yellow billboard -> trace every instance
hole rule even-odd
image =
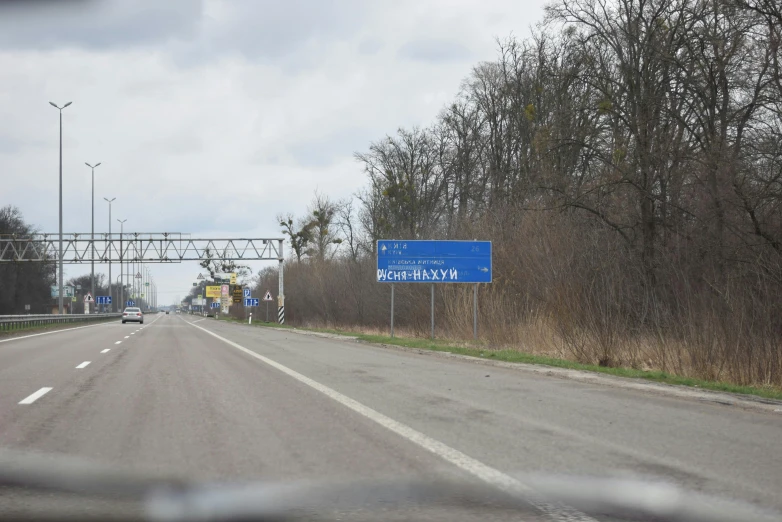
[[[230,279],[229,283],[232,285],[235,285],[236,283],[237,278],[237,274],[235,273],[230,273]]]
[[[220,298],[221,294],[221,287],[219,286],[206,286],[206,297],[209,298]]]

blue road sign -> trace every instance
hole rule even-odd
[[[218,302],[212,302],[210,305],[210,306],[212,309],[216,309],[220,308],[220,303]]]
[[[129,300],[126,302],[126,306],[129,307],[131,307],[135,306],[135,302],[131,300]]]
[[[490,241],[462,241],[396,240],[378,240],[377,245],[377,281],[387,283],[492,283],[492,245]]]
[[[257,298],[245,298],[244,301],[244,306],[247,307],[254,307],[259,306],[259,299]]]
[[[111,304],[112,302],[112,297],[110,296],[96,296],[96,304],[104,305]]]
[[[250,298],[251,296],[251,290],[248,288],[244,288],[243,291],[243,296],[246,298]]]

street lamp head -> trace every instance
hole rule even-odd
[[[49,104],[58,109],[60,109],[56,104],[50,101]]]
[[[67,102],[63,107],[63,109],[71,105],[73,103],[71,102]]]
[[[94,166],[97,167],[101,165],[101,162],[99,162]]]

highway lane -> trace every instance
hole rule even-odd
[[[669,480],[695,490],[782,509],[779,486],[782,482],[782,453],[777,449],[782,432],[782,414],[747,411],[732,407],[535,375],[526,372],[295,333],[206,320],[195,324],[294,370],[504,472],[545,472],[583,474],[632,473]],[[184,316],[185,321],[194,321],[193,316]]]
[[[144,326],[116,324],[0,343],[0,446],[79,455],[123,468],[170,472],[196,478],[355,479],[390,477],[461,477],[535,471],[599,474],[624,470],[668,478],[689,487],[782,508],[776,494],[782,477],[779,454],[774,447],[782,430],[782,417],[539,376],[457,360],[444,359],[282,331],[222,323],[191,316],[159,315],[156,322]],[[39,497],[0,497],[0,512],[41,503]],[[45,385],[53,389],[28,406],[17,403]],[[413,431],[443,446],[428,450],[410,435]],[[360,411],[363,406],[409,430],[397,428]],[[422,518],[434,520],[454,519],[447,510],[436,510]],[[451,450],[469,459],[463,467],[448,461]],[[358,402],[356,407],[340,403],[340,396]],[[483,512],[459,518],[485,519]]]
[[[455,477],[465,478],[463,473],[424,450],[266,365],[259,364],[175,317],[164,315],[141,330],[135,325],[108,326],[97,332],[83,332],[81,340],[20,340],[30,352],[44,351],[35,360],[52,375],[37,372],[40,384],[52,385],[54,389],[30,405],[3,404],[4,421],[0,426],[0,446],[87,457],[121,469],[169,473],[196,479],[312,479],[325,481],[396,477],[418,478]],[[17,513],[19,509],[51,505],[52,498],[13,494],[0,497],[0,516]],[[31,387],[27,378],[3,384],[2,394],[21,399]],[[66,502],[62,505],[93,510],[106,503]],[[432,520],[454,519],[445,509],[425,517]],[[34,368],[36,363],[25,363],[12,354],[17,370]],[[74,368],[82,360],[94,361],[84,369]],[[106,346],[112,346],[110,353],[99,354]],[[469,519],[481,520],[481,513]],[[125,339],[132,330],[138,333]]]

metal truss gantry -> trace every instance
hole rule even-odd
[[[230,261],[283,260],[283,238],[193,238],[184,233],[98,233],[95,240],[90,239],[90,233],[63,233],[62,261],[66,264],[124,262],[165,263],[178,263],[184,261],[202,261],[207,259]],[[50,234],[14,235],[0,235],[0,263],[17,262],[59,262],[59,233]]]

